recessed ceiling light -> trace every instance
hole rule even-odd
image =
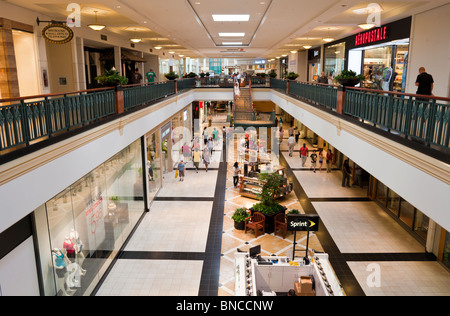
[[[221,44],[226,45],[242,45],[242,42],[224,42]]]
[[[172,51],[170,52],[169,53],[169,54],[173,54],[176,53]]]
[[[309,45],[304,45],[303,47],[306,49],[309,49],[313,46]]]
[[[292,55],[293,54],[297,53],[297,51],[291,51]]]
[[[158,50],[162,48],[163,47],[158,46],[157,47],[153,47]]]
[[[323,41],[328,42],[330,42],[334,40],[334,38],[330,38],[332,37],[328,38],[323,38]]]
[[[222,37],[241,37],[245,36],[245,33],[241,32],[237,32],[233,33],[219,33],[219,36]]]
[[[130,41],[134,43],[138,43],[142,41],[142,39],[138,38],[131,38]]]
[[[249,19],[250,15],[246,14],[227,14],[217,15],[213,14],[212,16],[214,21],[249,21]]]

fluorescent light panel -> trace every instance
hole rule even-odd
[[[249,16],[251,16],[247,14],[245,15],[224,14],[220,15],[216,14],[213,14],[212,16],[214,21],[230,21],[228,22],[237,21],[249,21]]]
[[[224,42],[221,44],[226,45],[242,45],[242,42]]]
[[[241,37],[245,36],[245,33],[241,33],[235,32],[237,33],[219,33],[219,36],[222,37]]]

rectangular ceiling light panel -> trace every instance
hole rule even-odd
[[[219,33],[219,36],[222,37],[244,37],[245,35],[245,33],[241,33],[235,32],[237,33]]]
[[[214,21],[218,22],[222,22],[227,21],[225,22],[244,21],[249,21],[249,19],[250,15],[246,14],[224,14],[220,15],[214,14],[212,16]]]

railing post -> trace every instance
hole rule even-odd
[[[340,114],[344,114],[345,106],[345,87],[343,86],[339,86],[341,87],[338,87],[337,95],[336,112]]]
[[[287,80],[286,85],[286,94],[289,95],[289,80]]]
[[[177,94],[177,81],[175,78],[174,83],[174,93]]]
[[[115,88],[115,98],[116,110],[116,114],[119,114],[124,112],[124,103],[123,92],[123,88],[122,86],[118,86],[116,87]]]

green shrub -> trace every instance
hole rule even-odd
[[[250,215],[245,208],[237,208],[234,213],[233,212],[232,219],[236,222],[243,222],[246,218],[250,216]]]

